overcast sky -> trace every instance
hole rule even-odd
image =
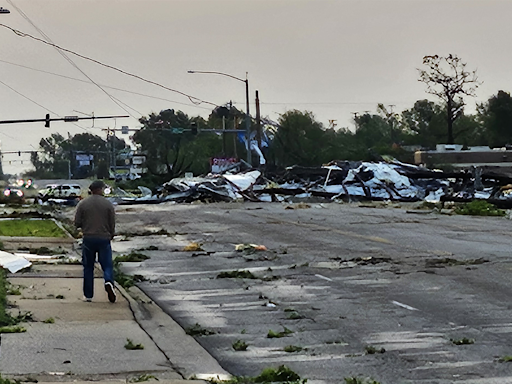
[[[477,91],[477,98],[467,100],[469,112],[474,112],[475,102],[483,102],[500,90],[510,91],[511,69],[512,1],[477,0],[137,0],[0,0],[0,6],[10,10],[11,14],[0,14],[0,23],[39,38],[43,32],[55,44],[101,62],[217,105],[232,101],[238,108],[245,109],[245,84],[227,77],[207,74],[187,74],[188,70],[218,71],[242,78],[248,73],[252,115],[255,90],[259,90],[262,114],[275,120],[287,110],[311,111],[326,127],[332,119],[341,127],[353,128],[353,113],[375,112],[377,104],[393,105],[395,113],[411,108],[416,100],[430,98],[417,76],[423,56],[455,54],[467,63],[467,69],[475,70],[483,83]],[[207,117],[213,107],[209,104],[194,105],[187,97],[128,76],[67,53],[79,70],[51,47],[27,37],[21,37],[4,27],[0,27],[0,120],[42,118],[49,112],[54,118],[69,115],[132,115],[129,119],[97,120],[93,128],[88,120],[77,124],[54,122],[46,130],[43,123],[0,125],[0,137],[3,152],[37,150],[39,140],[55,132],[75,134],[86,132],[106,136],[102,128],[123,126],[138,127],[137,117],[169,108],[179,109],[190,115]],[[29,155],[5,154],[3,160],[4,172],[15,172],[28,166]]]

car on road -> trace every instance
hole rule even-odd
[[[2,193],[1,198],[0,200],[5,203],[21,203],[24,201],[25,195],[22,189],[19,188],[15,186],[8,186],[3,189]]]

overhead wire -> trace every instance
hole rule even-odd
[[[64,53],[60,50],[56,49],[58,53],[93,84],[96,86],[104,93],[117,105],[127,113],[133,118],[137,118],[126,109],[111,95],[98,84]],[[28,22],[40,33],[47,42],[54,44],[50,37],[35,24],[20,8],[16,6],[12,0],[7,0],[10,5]]]
[[[3,63],[35,71],[67,79],[80,82],[89,84],[89,82],[85,80],[52,72],[39,69],[16,63],[15,63],[0,59],[0,62]],[[101,84],[102,87],[123,92],[145,97],[160,100],[169,102],[180,105],[184,105],[189,106],[190,104],[185,103],[157,96],[146,94],[125,89]],[[193,104],[192,107],[208,110],[211,108],[201,106],[199,105]]]
[[[150,80],[138,75],[134,74],[92,58],[62,47],[56,44],[48,42],[44,40],[24,32],[18,30],[2,23],[0,23],[0,27],[3,27],[13,32],[18,36],[23,37],[27,37],[34,40],[53,47],[99,65],[110,69],[145,82],[184,96],[189,99],[190,102],[197,105],[203,103],[211,105],[217,107],[218,105],[214,103],[195,97],[186,93],[166,86],[157,82]]]
[[[31,102],[40,107],[46,111],[55,115],[62,117],[62,116],[32,99],[10,86],[4,82],[0,80],[0,84],[4,85],[7,88],[24,98]],[[79,128],[87,131],[87,129],[79,125],[80,124],[72,123]]]

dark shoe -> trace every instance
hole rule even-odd
[[[113,284],[110,282],[106,282],[105,285],[105,290],[107,293],[108,298],[111,303],[114,303],[116,300],[116,295]]]

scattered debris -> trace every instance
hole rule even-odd
[[[369,345],[365,347],[365,353],[368,354],[375,354],[379,353],[381,354],[386,352],[385,348],[380,348],[380,349],[370,345]]]
[[[202,249],[201,244],[200,244],[196,242],[192,242],[184,247],[182,251],[189,252],[204,251],[204,249]]]
[[[235,270],[237,271],[222,272],[217,275],[217,278],[234,278],[257,279],[257,277],[249,271],[247,270],[241,270],[243,271]]]
[[[248,344],[245,342],[241,340],[236,340],[238,341],[233,342],[232,347],[235,351],[246,351],[248,347]]]
[[[186,334],[187,334],[191,336],[207,336],[216,334],[216,332],[215,331],[204,328],[198,323],[197,323],[193,326],[189,327],[185,329]]]
[[[459,260],[451,258],[441,258],[439,259],[429,259],[425,260],[425,266],[428,268],[442,268],[448,266],[456,266],[479,265],[490,261],[484,258],[464,260]]]
[[[143,350],[144,348],[144,346],[140,343],[136,344],[135,345],[131,339],[127,339],[127,341],[125,345],[124,346],[125,349],[130,350]]]
[[[311,204],[310,206],[309,204],[302,202],[299,203],[285,206],[285,209],[306,209],[311,208]]]
[[[148,381],[153,379],[158,381],[158,378],[153,375],[147,374],[143,374],[132,378],[128,380],[128,383],[138,383]]]
[[[18,254],[14,254],[4,251],[0,251],[0,266],[7,269],[12,273],[15,273],[23,269],[30,267],[33,264],[22,255]]]
[[[288,335],[293,333],[295,332],[291,330],[286,327],[282,327],[284,328],[284,330],[280,332],[272,331],[274,330],[269,330],[268,335],[267,333],[267,338],[280,338],[288,336]]]
[[[302,347],[293,345],[288,345],[283,348],[283,351],[289,353],[293,353],[302,351],[303,349]]]
[[[471,339],[464,337],[460,339],[450,339],[451,342],[455,345],[468,345],[476,343],[474,339]]]
[[[114,257],[117,262],[141,262],[150,258],[146,255],[138,252],[132,252],[130,253],[131,254]]]
[[[345,384],[380,384],[380,382],[376,381],[371,378],[364,378],[353,376],[351,377],[346,377],[344,378]]]
[[[261,251],[267,251],[267,250],[266,246],[262,245],[252,244],[238,244],[236,245],[235,246],[235,250],[240,252],[244,251],[250,253],[250,252]]]

